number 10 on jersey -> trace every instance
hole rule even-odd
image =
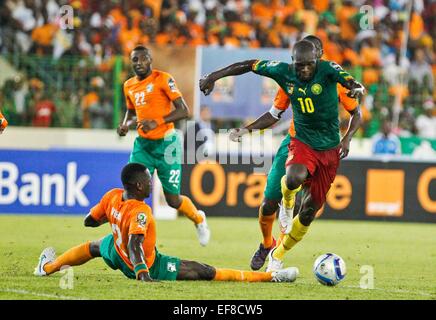
[[[309,96],[308,98],[298,98],[299,103],[300,102],[302,113],[313,113],[314,111],[314,105],[312,100]]]

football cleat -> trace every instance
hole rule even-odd
[[[38,264],[34,271],[34,275],[37,276],[45,276],[48,274],[44,271],[43,267],[48,263],[53,262],[56,258],[56,254],[54,248],[50,247],[44,249],[41,254],[39,258]]]
[[[276,248],[275,248],[269,252],[268,257],[268,264],[266,269],[266,273],[267,272],[277,271],[283,269],[283,262],[280,260],[273,257],[273,253]]]
[[[271,281],[274,282],[294,282],[298,276],[299,274],[299,269],[296,267],[291,267],[287,268],[275,271],[272,272],[272,277]]]
[[[251,261],[250,266],[252,270],[256,271],[262,268],[269,253],[276,245],[276,241],[277,240],[273,239],[273,243],[270,247],[266,248],[265,248],[263,244],[261,243],[256,251],[252,257]]]
[[[211,234],[206,220],[206,216],[204,212],[205,211],[198,210],[199,214],[203,217],[203,222],[200,223],[196,225],[197,233],[198,238],[200,243],[202,246],[206,246],[209,242],[210,238],[210,234]]]

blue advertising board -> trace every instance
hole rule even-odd
[[[74,214],[83,214],[99,202],[102,196],[111,189],[122,187],[120,176],[122,167],[128,163],[129,153],[122,151],[57,150],[37,151],[19,150],[11,150],[1,149],[0,154],[0,213],[15,213],[32,214],[37,213]],[[146,202],[151,206],[151,196]]]
[[[208,96],[200,95],[200,104],[209,106],[213,117],[219,118],[238,119],[256,118],[265,112],[269,110],[274,100],[278,87],[274,80],[251,73],[243,75],[223,78],[216,82],[213,92]],[[201,53],[201,75],[207,74],[231,64],[241,61],[254,59],[275,60],[286,62],[291,62],[291,56],[290,50],[282,49],[229,49],[221,48],[203,47]],[[291,113],[290,108],[284,115],[285,120],[291,117]]]

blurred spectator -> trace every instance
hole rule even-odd
[[[424,108],[424,113],[418,116],[416,120],[416,124],[418,135],[424,138],[436,139],[436,111],[434,107],[434,103],[431,98],[425,101],[423,106]]]
[[[373,154],[376,155],[388,154],[395,155],[401,154],[401,144],[399,139],[396,135],[392,133],[391,124],[389,121],[385,120],[382,125],[382,131],[373,136],[372,141],[372,146]]]
[[[49,97],[43,90],[39,90],[39,91],[35,93],[32,103],[31,107],[30,112],[32,119],[32,125],[36,127],[51,127],[55,119],[56,107],[53,101]]]
[[[97,124],[99,121],[100,111],[101,107],[100,102],[101,102],[100,95],[101,90],[104,86],[104,80],[100,77],[95,77],[91,79],[90,86],[86,95],[84,95],[81,102],[82,118],[82,122],[83,128],[92,128],[92,122],[94,118],[97,118]]]
[[[110,96],[106,94],[104,94],[101,100],[100,99],[97,103],[91,104],[88,110],[91,124],[91,128],[96,129],[107,129],[111,128],[111,123],[113,108],[111,101]]]
[[[411,64],[409,70],[409,82],[410,90],[420,95],[432,95],[434,88],[434,82],[432,70],[431,66],[427,63],[424,50],[420,48],[415,50],[415,59]]]

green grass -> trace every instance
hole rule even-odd
[[[286,256],[285,266],[299,266],[300,276],[295,283],[246,283],[224,282],[163,282],[148,284],[126,279],[120,272],[109,269],[100,258],[81,266],[74,267],[74,290],[62,289],[58,286],[64,274],[58,274],[42,278],[34,277],[32,273],[43,247],[54,246],[59,254],[70,247],[88,240],[98,239],[109,232],[108,226],[92,229],[82,227],[82,218],[63,216],[0,216],[0,299],[237,299],[432,299],[436,299],[436,225],[426,224],[372,222],[316,221],[303,241]],[[180,217],[177,221],[158,221],[158,249],[166,254],[203,262],[219,267],[248,269],[251,256],[258,245],[260,235],[256,219],[221,218],[210,218],[209,222],[212,232],[212,241],[205,249],[198,244],[194,228],[188,220]],[[318,284],[312,274],[311,268],[316,256],[328,252],[338,253],[346,261],[348,272],[344,281],[335,287],[326,287]],[[363,264],[374,267],[374,290],[360,289],[359,282],[361,277],[360,268]]]

